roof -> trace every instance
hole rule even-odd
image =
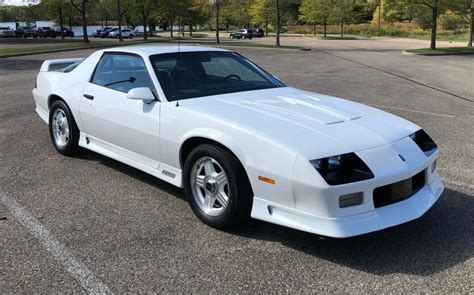
[[[107,52],[119,52],[134,53],[139,54],[144,56],[148,56],[156,54],[170,53],[179,52],[188,52],[211,51],[229,51],[224,49],[202,46],[176,45],[178,44],[162,45],[143,44],[139,45],[135,45],[115,47],[101,50]]]

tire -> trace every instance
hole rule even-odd
[[[230,39],[234,39],[234,36],[230,36]]]
[[[208,144],[204,144],[197,147],[190,153],[185,162],[183,177],[185,194],[192,209],[196,216],[203,222],[209,226],[222,229],[248,222],[250,219],[250,213],[252,205],[253,195],[249,181],[243,167],[237,158],[230,152],[218,146]],[[214,168],[208,169],[209,165]],[[198,182],[194,180],[199,178]]]
[[[79,148],[79,139],[80,133],[70,110],[64,101],[58,100],[53,103],[50,109],[49,116],[49,129],[50,137],[55,148],[61,155],[70,156],[78,152]]]
[[[130,36],[129,34],[129,39],[133,39],[134,37],[134,35],[132,33]]]

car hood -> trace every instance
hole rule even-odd
[[[288,87],[250,91],[183,100],[179,102],[180,106],[199,115],[209,117],[222,123],[231,125],[239,130],[264,139],[311,158],[323,157],[368,149],[392,143],[407,136],[420,128],[416,125],[395,115],[361,104],[338,98],[296,89]]]

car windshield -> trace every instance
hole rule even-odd
[[[154,55],[150,57],[155,73],[166,96],[169,101],[194,98],[198,97],[247,91],[280,87],[285,87],[285,85],[277,79],[246,59],[234,52],[215,51],[204,51],[200,52],[187,52],[163,54]]]

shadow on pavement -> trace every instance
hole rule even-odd
[[[401,273],[427,276],[444,270],[466,261],[474,256],[474,197],[451,189],[446,189],[440,200],[432,209],[419,219],[403,225],[366,235],[344,239],[327,238],[258,221],[254,221],[249,227],[242,227],[228,232],[249,238],[266,240],[279,243],[310,255],[325,259],[341,265],[377,275],[385,275],[395,273]]]
[[[444,270],[466,261],[474,256],[474,196],[446,188],[438,203],[422,217],[412,222],[377,232],[347,239],[334,239],[311,234],[256,220],[247,225],[228,230],[228,233],[251,239],[263,240],[280,243],[295,250],[348,267],[369,273],[380,275],[399,273],[427,276]],[[183,190],[129,166],[92,152],[85,152],[77,158],[85,160],[97,161],[108,167],[112,168],[147,184],[174,195],[181,199],[186,200]]]

